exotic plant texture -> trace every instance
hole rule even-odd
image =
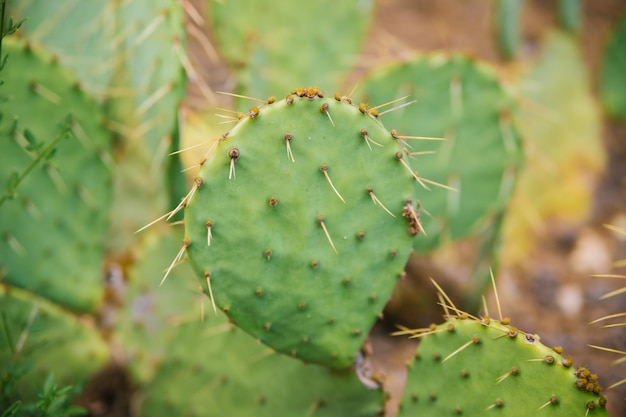
[[[440,325],[414,332],[421,340],[414,359],[409,366],[409,374],[399,416],[481,415],[486,412],[509,416],[545,415],[550,416],[606,416],[606,398],[600,394],[602,389],[598,381],[598,376],[583,367],[574,366],[573,361],[564,355],[561,347],[550,348],[542,344],[538,335],[524,332],[512,326],[508,318],[475,317],[460,311],[451,304],[446,306],[448,320]]]
[[[185,206],[186,235],[183,247],[218,308],[227,313],[233,322],[277,350],[305,360],[339,368],[351,365],[369,329],[382,310],[409,256],[413,239],[422,228],[415,204],[415,182],[424,181],[408,165],[400,142],[403,136],[385,129],[376,115],[376,109],[353,105],[348,97],[326,97],[315,88],[299,88],[282,100],[270,99],[249,111],[234,128],[213,143],[211,155],[204,161],[191,190],[179,207]]]

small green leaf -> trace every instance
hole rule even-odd
[[[46,154],[44,160],[49,161],[56,153],[57,152],[57,148],[56,147],[52,149]]]
[[[49,374],[43,386],[43,391],[42,395],[45,396],[50,395],[50,394],[54,388],[54,376],[53,374]]]
[[[37,143],[36,139],[32,132],[28,129],[25,129],[24,132],[24,136],[29,143],[29,144],[34,145]]]

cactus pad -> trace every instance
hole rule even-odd
[[[109,133],[101,126],[103,118],[96,104],[84,95],[74,79],[53,60],[28,47],[7,41],[4,45],[10,57],[3,71],[4,84],[1,92],[7,99],[0,109],[3,117],[0,127],[0,183],[3,187],[18,173],[23,172],[38,156],[42,145],[49,143],[65,129],[61,126],[65,123],[73,135],[60,140],[51,158],[43,158],[20,184],[14,199],[4,202],[0,207],[0,267],[5,283],[25,288],[71,309],[92,312],[100,301],[102,276],[101,272],[110,195],[111,171],[109,167],[110,155]]]
[[[49,373],[54,374],[55,380],[62,384],[79,384],[85,382],[88,377],[109,359],[109,351],[106,343],[95,327],[88,319],[76,316],[43,299],[18,289],[8,289],[0,284],[0,379],[10,366],[25,367],[27,372],[19,381],[18,391],[23,400],[34,400],[37,396],[34,388],[41,383]]]
[[[313,84],[323,80],[325,84],[318,86],[323,89],[333,90],[338,88],[357,60],[360,49],[365,39],[374,8],[373,1],[351,0],[342,1],[322,0],[310,2],[285,2],[278,7],[268,8],[266,3],[253,0],[211,2],[209,12],[214,38],[221,55],[237,74],[240,89],[244,94],[263,97],[303,84]]]
[[[498,214],[502,212],[510,196],[521,159],[521,149],[518,135],[511,120],[516,107],[492,68],[462,55],[419,55],[405,62],[392,64],[374,71],[359,84],[359,92],[365,102],[376,102],[391,96],[407,96],[417,100],[414,104],[380,116],[383,121],[403,134],[407,132],[429,138],[445,138],[445,140],[405,140],[405,147],[415,154],[406,160],[428,179],[453,188],[453,190],[425,183],[432,191],[420,192],[420,204],[429,215],[422,216],[427,238],[415,240],[415,252],[431,251],[446,241],[476,235],[490,227]],[[434,155],[420,155],[421,152],[433,152]],[[416,187],[423,188],[417,182]]]
[[[216,303],[236,324],[277,350],[313,362],[341,368],[351,364],[371,326],[383,308],[406,263],[419,222],[413,202],[415,174],[410,171],[396,139],[362,106],[361,111],[344,97],[326,98],[314,88],[296,90],[294,95],[250,111],[231,131],[216,142],[213,156],[202,165],[191,191],[184,201],[186,234],[183,246],[202,280],[211,283]]]
[[[114,4],[106,0],[94,0],[89,2],[56,0],[24,0],[11,4],[12,12],[18,19],[27,19],[18,33],[30,44],[44,48],[65,66],[73,71],[81,86],[90,93],[100,97],[105,95],[115,71],[116,56],[119,52],[118,45],[114,42],[116,26]]]
[[[601,77],[600,91],[604,106],[608,114],[614,117],[622,120],[626,119],[626,82],[624,75],[626,68],[626,52],[623,47],[626,41],[626,17],[622,17],[619,21],[609,39],[604,53]]]
[[[519,51],[522,40],[520,25],[524,0],[499,0],[495,2],[495,24],[497,39],[501,53],[505,59],[511,59],[515,57]]]
[[[277,353],[260,344],[240,330],[229,324],[221,317],[215,317],[211,314],[204,323],[187,323],[178,327],[178,332],[155,378],[146,389],[141,414],[155,417],[176,415],[212,417],[216,416],[266,416],[271,417],[313,416],[374,417],[383,409],[383,392],[378,389],[372,390],[364,387],[353,372],[336,372],[317,365],[308,364]]]
[[[541,343],[538,336],[525,333],[511,326],[507,322],[485,319],[455,318],[433,328],[424,334],[415,358],[410,366],[408,380],[399,416],[488,415],[505,415],[509,417],[536,416],[606,416],[606,399],[598,394],[601,389],[596,376],[584,368],[576,368],[570,359],[563,356],[561,347],[549,348]]]
[[[169,228],[166,231],[152,228],[146,233],[134,254],[135,261],[128,272],[126,289],[124,293],[123,309],[115,326],[115,337],[123,348],[125,357],[131,372],[137,382],[144,383],[153,377],[159,363],[163,360],[170,343],[180,343],[176,339],[177,326],[175,324],[199,318],[204,311],[206,315],[213,314],[208,303],[189,265],[182,265],[171,272],[167,287],[155,286],[154,277],[159,275],[167,268],[168,258],[178,245],[182,236]]]
[[[533,103],[532,107],[520,112],[519,126],[526,143],[527,158],[523,171],[520,175],[503,228],[503,259],[507,264],[526,263],[532,250],[542,250],[533,248],[535,236],[544,234],[554,222],[573,225],[578,225],[591,215],[595,198],[593,193],[606,164],[606,157],[602,137],[602,124],[596,100],[592,93],[589,74],[578,43],[574,38],[559,31],[551,31],[544,37],[541,54],[535,63],[518,83],[524,103]]]

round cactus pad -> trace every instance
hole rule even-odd
[[[255,108],[216,143],[212,156],[202,165],[191,191],[184,200],[186,236],[183,245],[192,264],[205,284],[210,284],[215,303],[240,327],[277,350],[305,360],[339,368],[347,367],[352,363],[371,326],[383,308],[403,270],[419,227],[419,218],[413,205],[416,176],[406,164],[398,142],[366,108],[353,105],[347,97],[326,98],[314,88],[294,90],[293,96]]]
[[[571,360],[563,356],[561,347],[549,348],[541,343],[538,336],[524,333],[506,323],[487,319],[480,320],[456,318],[433,328],[423,336],[415,358],[409,369],[409,374],[401,408],[401,416],[427,416],[462,415],[468,416],[497,415],[511,417],[544,416],[606,416],[606,399],[598,395],[601,389],[596,376],[586,369],[573,366]]]

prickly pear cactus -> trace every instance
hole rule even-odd
[[[409,154],[406,161],[427,179],[415,184],[420,192],[420,203],[426,214],[422,216],[426,237],[414,240],[416,252],[429,252],[448,241],[476,235],[489,228],[506,205],[510,197],[521,160],[521,145],[512,118],[516,110],[512,99],[492,68],[463,55],[438,55],[418,55],[404,62],[388,65],[369,74],[359,85],[358,93],[365,102],[379,102],[383,97],[406,96],[417,101],[413,104],[381,116],[385,123],[403,132],[414,132],[422,137],[406,138],[403,142]],[[428,187],[431,191],[421,191]]]
[[[149,383],[158,368],[158,364],[164,360],[170,345],[176,345],[180,343],[176,338],[178,324],[200,319],[203,315],[213,315],[210,305],[189,264],[182,265],[171,272],[167,287],[159,287],[154,281],[167,266],[169,256],[176,251],[182,237],[182,230],[174,231],[170,228],[166,230],[152,228],[145,233],[140,243],[135,247],[134,262],[127,271],[121,309],[114,326],[114,336],[119,345],[123,347],[124,355],[134,380],[139,383]],[[111,273],[117,273],[121,277],[123,264],[111,265]]]
[[[178,183],[183,182],[178,157],[166,155],[178,148],[178,107],[184,95],[186,78],[183,63],[188,62],[185,53],[185,33],[182,4],[175,0],[140,0],[128,2],[112,2],[105,0],[95,0],[88,3],[58,0],[26,0],[17,3],[12,11],[19,18],[27,18],[19,35],[30,44],[45,48],[63,65],[75,71],[80,86],[106,105],[106,127],[116,134],[117,144],[113,185],[113,201],[110,231],[107,240],[109,250],[118,251],[136,243],[134,232],[145,224],[146,220],[163,211],[173,201],[178,201],[184,192],[184,187],[177,188]]]
[[[79,2],[56,0],[22,0],[17,2],[11,2],[10,12],[16,19],[26,19],[18,35],[24,37],[28,43],[44,48],[58,59],[61,64],[73,70],[82,88],[98,97],[106,96],[116,65],[116,56],[119,52],[118,46],[114,40],[117,27],[115,23],[115,5],[107,0],[95,0],[88,2]]]
[[[447,321],[424,332],[414,360],[409,366],[409,375],[399,416],[485,415],[528,416],[606,416],[606,399],[599,394],[601,390],[597,376],[585,368],[573,366],[571,359],[563,356],[561,347],[549,348],[541,343],[538,336],[522,332],[508,324],[508,320],[478,319],[462,316]]]
[[[616,26],[613,33],[608,40],[604,54],[601,75],[600,91],[603,103],[607,113],[611,116],[622,120],[626,119],[626,82],[623,75],[626,70],[626,53],[623,46],[626,41],[626,18],[622,18]]]
[[[22,400],[36,399],[35,387],[39,385],[49,373],[53,373],[57,382],[65,384],[77,384],[83,382],[109,359],[109,348],[91,320],[74,315],[47,300],[34,296],[28,292],[0,284],[0,319],[2,323],[0,334],[0,380],[4,378],[9,366],[24,370],[25,374],[19,379],[18,392]]]
[[[323,367],[302,362],[278,353],[258,343],[251,337],[224,320],[211,314],[204,323],[196,321],[183,324],[177,327],[176,342],[169,345],[169,351],[156,376],[145,392],[145,399],[141,407],[143,415],[158,416],[182,415],[210,417],[214,416],[239,415],[278,417],[305,416],[321,416],[370,417],[379,415],[384,405],[382,390],[365,388],[352,371],[336,372]]]
[[[356,62],[373,14],[374,2],[369,0],[347,0],[340,2],[329,0],[320,0],[312,2],[284,2],[280,7],[268,8],[266,3],[253,0],[240,0],[236,1],[209,2],[209,18],[218,50],[237,75],[240,91],[248,95],[266,97],[278,91],[285,91],[296,85],[322,83],[321,89],[336,90]]]
[[[603,146],[601,116],[591,91],[590,78],[577,41],[570,36],[559,31],[552,31],[544,37],[541,55],[517,83],[524,102],[533,104],[520,113],[518,120],[521,132],[526,141],[525,148],[527,156],[524,169],[519,178],[503,229],[503,259],[506,264],[525,263],[534,249],[535,237],[546,233],[552,223],[577,225],[590,216],[594,200],[593,191],[601,176],[607,159]],[[554,192],[557,185],[559,193]]]
[[[285,99],[253,108],[232,130],[213,143],[214,153],[202,166],[187,197],[183,200],[186,235],[180,255],[185,251],[219,308],[246,331],[277,350],[305,360],[339,368],[351,365],[369,329],[383,308],[397,280],[401,275],[420,225],[414,202],[416,175],[408,166],[398,141],[365,106],[353,106],[347,97],[326,98],[315,88],[296,90]]]
[[[579,32],[581,28],[582,16],[582,4],[581,0],[558,0],[558,13],[561,26],[566,30],[574,34]]]
[[[495,0],[495,24],[498,44],[502,55],[507,59],[511,59],[515,57],[519,50],[522,41],[520,25],[524,0]]]
[[[3,71],[4,84],[0,93],[7,98],[0,109],[3,117],[0,126],[0,138],[2,150],[0,154],[0,191],[10,190],[16,178],[37,160],[45,147],[57,136],[67,132],[69,137],[61,138],[54,150],[37,163],[14,191],[14,195],[0,206],[0,273],[5,283],[26,289],[73,310],[85,312],[95,310],[101,298],[101,271],[110,202],[111,164],[109,134],[102,126],[103,116],[94,102],[85,96],[75,80],[55,61],[30,47],[5,39],[3,45],[10,58]]]

